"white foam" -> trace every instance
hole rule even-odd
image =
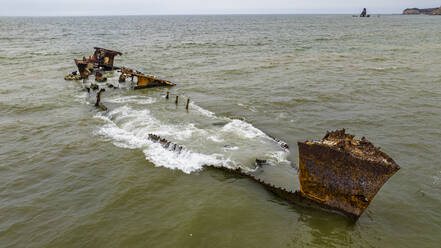
[[[206,131],[202,129],[197,128],[193,123],[188,123],[190,124],[171,125],[167,124],[161,124],[155,132],[155,134],[159,135],[160,136],[173,136],[174,139],[181,140],[185,140],[189,139],[194,135],[198,135],[202,136],[206,135]]]
[[[157,135],[166,137],[171,136],[177,140],[185,140],[191,138],[191,136],[195,134],[202,135],[206,135],[206,131],[202,129],[197,128],[193,123],[183,124],[166,124],[162,123],[151,115],[150,110],[146,109],[138,110],[131,109],[127,104],[110,112],[109,116],[113,121],[121,123],[121,128],[128,130],[132,130],[136,133],[145,133],[143,134],[153,133]]]
[[[82,92],[81,94],[74,97],[74,99],[78,102],[82,104],[90,104],[87,100],[88,96],[89,98],[89,93],[85,92]]]
[[[120,97],[113,99],[106,100],[106,102],[113,103],[134,103],[144,105],[152,104],[156,102],[157,101],[155,98],[149,97],[131,96],[127,96],[123,97]]]
[[[226,146],[222,148],[226,151],[232,151],[239,150],[239,147],[235,146],[231,147],[232,146]]]
[[[190,173],[201,169],[204,165],[227,166],[231,166],[236,163],[228,159],[224,159],[222,154],[205,154],[184,149],[180,153],[163,148],[160,144],[155,143],[148,139],[148,134],[153,132],[159,135],[166,134],[171,135],[177,139],[187,139],[195,132],[203,133],[206,131],[196,128],[192,123],[182,126],[164,125],[150,115],[150,110],[134,110],[126,105],[113,110],[106,115],[99,113],[94,117],[104,120],[107,124],[101,127],[97,133],[113,140],[113,144],[119,147],[131,149],[142,149],[147,159],[156,165],[172,169],[178,169],[186,173]]]
[[[249,110],[253,112],[259,112],[253,107],[249,107]]]
[[[105,122],[96,133],[111,140],[115,146],[131,149],[138,149],[142,150],[146,158],[157,166],[182,170],[185,174],[200,170],[206,165],[221,166],[231,168],[242,167],[246,170],[249,161],[259,154],[263,154],[274,162],[285,162],[288,152],[283,150],[267,135],[250,124],[243,121],[216,117],[213,113],[194,104],[192,108],[199,110],[190,114],[196,115],[189,118],[189,122],[184,122],[185,118],[178,121],[162,121],[154,117],[153,113],[157,110],[153,104],[149,109],[134,109],[130,104],[137,104],[140,99],[137,95],[109,100],[119,106],[108,112],[98,112],[95,117]],[[179,152],[164,148],[161,144],[151,141],[148,136],[151,132],[185,148]],[[206,118],[217,120],[228,121],[223,127],[210,125],[198,127],[191,122],[201,120],[203,124]],[[159,111],[165,111],[161,107]]]
[[[191,108],[196,110],[205,116],[214,118],[215,116],[216,115],[212,112],[208,110],[204,109],[192,102],[191,101],[190,106]]]
[[[195,171],[201,170],[204,165],[209,165],[222,166],[228,163],[227,161],[222,159],[220,155],[213,154],[209,155],[193,152],[187,150],[183,150],[179,153],[163,148],[159,143],[153,143],[147,148],[143,150],[143,151],[146,156],[146,158],[157,166],[164,167],[171,169],[178,169],[188,174]]]
[[[136,136],[132,133],[120,128],[113,123],[111,123],[103,126],[97,133],[101,135],[106,136],[112,139],[114,144],[119,147],[133,149],[140,148],[147,144],[148,144],[145,139]]]
[[[242,103],[237,103],[237,105],[245,108],[251,111],[252,112],[258,112],[254,107],[246,105]]]
[[[284,151],[274,151],[276,152],[271,152],[267,155],[270,157],[274,159],[276,164],[281,164],[283,163],[288,164],[288,165],[292,163],[287,159],[288,155],[288,153]]]
[[[258,137],[267,137],[267,135],[260,130],[256,128],[252,125],[246,122],[239,120],[232,120],[231,122],[225,125],[222,129],[223,132],[230,132],[245,138],[252,139]]]
[[[216,135],[211,135],[213,136],[209,136],[208,139],[213,141],[214,142],[219,143],[224,142],[224,140],[220,138]]]

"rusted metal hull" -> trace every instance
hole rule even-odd
[[[132,81],[135,77],[137,78],[137,82],[135,87],[133,88],[135,89],[139,89],[155,87],[160,87],[175,86],[175,83],[170,82],[170,81],[159,79],[153,76],[144,74],[139,72],[135,72],[134,70],[127,68],[121,68],[121,71],[122,75],[127,75],[124,77],[131,77]]]
[[[321,142],[298,142],[299,152],[299,170],[300,192],[304,197],[327,208],[338,211],[346,215],[355,220],[357,220],[383,185],[400,167],[389,157],[385,154],[381,152],[365,139],[359,140],[353,140],[353,136],[345,134],[343,129],[343,135],[329,142],[325,137]],[[365,149],[372,149],[366,153]]]
[[[323,142],[299,142],[300,172],[299,170],[300,190],[291,191],[256,178],[253,174],[239,168],[221,167],[206,165],[239,176],[248,178],[260,184],[267,190],[273,193],[282,199],[294,204],[321,209],[342,214],[354,221],[358,219],[382,186],[399,168],[391,158],[381,152],[365,139],[359,140],[352,140],[353,136],[344,134],[344,130],[340,130],[341,139],[333,139],[330,144],[325,138]],[[161,143],[167,149],[175,151],[177,146],[181,152],[182,148],[156,135],[150,134],[149,138],[153,141]],[[335,140],[337,147],[333,146]]]
[[[159,79],[149,76],[138,76],[138,80],[137,85],[133,88],[135,89],[139,89],[155,87],[168,86],[174,86],[175,84],[171,82],[164,80]]]
[[[78,71],[82,79],[87,79],[90,73],[90,70],[88,68],[88,64],[89,63],[78,60],[75,59],[74,61],[78,68]]]

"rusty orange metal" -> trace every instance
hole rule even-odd
[[[344,129],[332,132],[328,132],[322,140],[318,141],[312,141],[298,142],[299,152],[299,170],[300,192],[303,196],[327,208],[341,212],[346,215],[355,220],[359,218],[383,185],[392,175],[400,169],[393,159],[386,154],[382,152],[370,142],[364,138],[356,140],[353,135],[346,134]]]
[[[137,80],[136,84],[135,89],[139,89],[146,88],[162,86],[175,86],[175,83],[170,82],[170,81],[159,79],[151,75],[147,75],[129,68],[122,67],[119,71],[123,74],[120,75],[125,75],[125,77],[131,77],[133,82],[134,78],[138,79]]]
[[[96,67],[101,67],[105,70],[113,70],[114,68],[114,57],[118,55],[122,56],[122,52],[107,49],[98,47],[94,47],[95,51],[93,55],[90,59],[88,60],[93,62],[98,66]]]
[[[102,48],[98,47],[94,47],[95,51],[93,55],[87,58],[85,57],[81,60],[74,59],[75,63],[82,78],[84,79],[88,78],[90,72],[94,70],[94,68],[100,68],[104,70],[114,70],[114,57],[118,55],[122,55],[122,53],[117,51]]]
[[[132,76],[137,77],[137,84],[134,89],[138,89],[147,88],[161,86],[174,86],[175,84],[169,81],[156,78],[153,76],[136,73],[135,74],[131,74]]]
[[[78,68],[78,72],[79,72],[82,79],[87,79],[90,73],[89,64],[87,61],[83,61],[75,59],[74,58],[75,64],[76,64]]]

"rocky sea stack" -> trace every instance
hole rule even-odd
[[[403,12],[404,15],[419,15],[423,14],[428,15],[441,15],[441,7],[439,8],[435,8],[419,9],[417,8],[405,9]]]

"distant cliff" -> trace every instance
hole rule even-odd
[[[429,15],[441,15],[441,7],[439,8],[434,8],[420,9],[416,8],[406,9],[403,11],[403,14],[408,15],[418,15],[422,14]]]

